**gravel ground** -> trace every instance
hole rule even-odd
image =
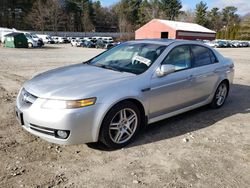
[[[235,81],[226,104],[222,109],[214,110],[205,107],[150,125],[134,143],[123,149],[114,151],[109,151],[97,144],[66,146],[61,146],[49,143],[27,133],[18,125],[14,115],[15,98],[17,93],[24,81],[41,72],[57,67],[81,62],[101,52],[101,50],[93,49],[73,48],[69,45],[47,45],[44,49],[10,49],[0,48],[0,161],[0,187],[135,187],[240,187],[250,187],[250,181],[250,69],[250,48],[228,49],[218,49],[223,55],[234,59],[236,70]]]

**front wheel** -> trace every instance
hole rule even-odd
[[[228,95],[229,89],[229,87],[227,83],[226,82],[222,82],[218,87],[215,93],[213,100],[210,105],[213,108],[218,108],[222,107],[225,102],[226,99]]]
[[[32,43],[28,43],[28,47],[31,48],[33,47],[33,44]]]
[[[131,142],[136,136],[140,129],[141,125],[141,119],[140,112],[136,105],[134,103],[127,101],[115,105],[109,112],[108,112],[103,121],[100,134],[100,141],[105,144],[108,148],[117,149],[121,148],[125,146]]]

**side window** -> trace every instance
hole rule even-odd
[[[165,60],[164,60],[162,64],[171,64],[175,66],[175,70],[181,70],[186,69],[191,67],[191,57],[190,50],[189,46],[179,46],[175,48],[167,55],[167,56]]]
[[[211,53],[209,49],[205,47],[196,45],[194,45],[191,47],[194,57],[194,65],[192,66],[196,67],[212,64]]]
[[[211,62],[214,63],[218,62],[218,61],[214,53],[210,50],[210,52]]]

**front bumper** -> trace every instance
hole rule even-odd
[[[96,135],[94,127],[96,124],[96,115],[98,107],[98,104],[82,108],[74,109],[45,109],[41,108],[41,105],[45,100],[37,98],[33,104],[26,104],[22,105],[20,101],[20,93],[17,99],[16,110],[16,115],[19,122],[24,129],[30,133],[50,142],[58,144],[62,144],[66,145],[73,144],[79,144],[92,142],[96,141]],[[69,134],[66,139],[59,138],[57,134],[58,129],[59,130],[67,131]]]

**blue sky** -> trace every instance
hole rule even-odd
[[[236,6],[238,9],[238,14],[240,14],[242,15],[250,12],[250,0],[203,0],[203,2],[206,2],[209,8],[214,7],[224,8],[226,6]],[[195,9],[195,5],[201,1],[202,0],[182,0],[183,10]],[[100,0],[102,5],[105,6],[109,6],[119,1],[120,0]]]

